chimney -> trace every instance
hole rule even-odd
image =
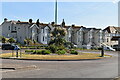
[[[52,27],[55,23],[56,22],[51,22]]]
[[[65,22],[63,18],[62,27],[64,27],[65,26]]]
[[[38,27],[40,23],[39,20],[39,19],[37,19],[36,24]]]
[[[72,24],[72,27],[75,27],[75,24]]]
[[[17,21],[20,22],[20,20]]]
[[[29,19],[29,23],[32,23],[32,19]]]
[[[7,22],[7,18],[4,18],[4,22]]]

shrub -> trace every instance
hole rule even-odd
[[[75,46],[70,42],[66,42],[65,44],[64,42],[65,47],[69,48],[73,48]]]
[[[52,53],[48,50],[42,50],[42,54],[44,55]]]
[[[58,50],[57,53],[58,55],[62,55],[66,53],[66,51],[64,50]]]
[[[65,49],[66,52],[69,53],[70,53],[70,50],[69,49]]]
[[[50,45],[50,46],[45,49],[47,49],[51,51],[53,53],[55,53],[57,51],[57,47],[54,45]]]
[[[66,48],[63,46],[59,46],[58,45],[57,50],[62,50]]]
[[[42,54],[42,50],[36,50],[32,53],[35,54]]]
[[[78,55],[78,52],[74,50],[71,50],[70,54],[73,54]]]

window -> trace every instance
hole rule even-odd
[[[43,42],[44,40],[44,35],[43,37]]]
[[[69,41],[71,41],[71,37],[69,37]]]
[[[100,42],[100,39],[98,39],[98,42]]]
[[[22,37],[20,35],[20,40],[22,40]]]
[[[80,42],[80,38],[78,38],[78,42]]]
[[[77,34],[80,35],[80,34],[79,30]]]
[[[44,34],[44,30],[43,28],[43,32]]]
[[[10,26],[8,27],[9,29],[10,31]]]
[[[37,29],[37,33],[39,33],[39,29]]]
[[[107,37],[107,43],[109,41]]]
[[[16,26],[15,29],[16,31]]]
[[[48,33],[48,29],[46,29],[46,33]]]

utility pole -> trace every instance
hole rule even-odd
[[[55,24],[57,24],[57,0],[55,2]]]

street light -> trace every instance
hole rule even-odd
[[[101,53],[101,57],[104,57],[104,45],[102,45]]]

